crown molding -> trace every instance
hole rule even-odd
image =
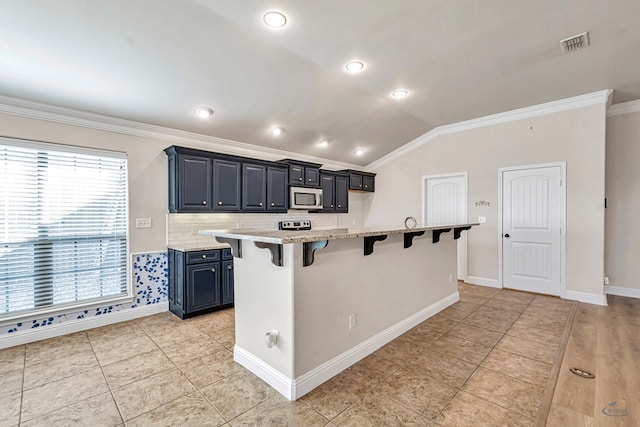
[[[339,169],[362,169],[361,165],[342,162],[281,150],[200,134],[159,126],[82,111],[4,96],[0,95],[0,113],[86,128],[163,141],[173,144],[194,145],[201,149],[204,143],[207,149],[226,153],[251,157],[261,156],[268,160],[278,160],[284,158],[294,158],[315,163],[320,163],[330,168]]]
[[[440,126],[433,129],[375,161],[366,166],[366,170],[375,170],[388,163],[416,149],[440,136],[524,119],[539,116],[596,105],[608,103],[613,90],[609,89],[600,91],[532,106],[469,120],[447,125]]]
[[[613,105],[608,109],[607,114],[608,117],[632,113],[640,112],[640,100],[630,101]]]

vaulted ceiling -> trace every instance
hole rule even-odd
[[[614,89],[614,103],[640,99],[640,2],[635,0],[268,0],[0,0],[0,95],[96,113],[363,166],[438,126],[605,89]],[[591,46],[566,54],[560,52],[559,40],[588,31]],[[274,31],[263,24],[263,14],[272,9],[286,14],[288,24]],[[361,73],[347,73],[344,65],[355,58],[366,63]],[[205,121],[194,114],[198,106],[209,106],[215,113]],[[396,100],[389,94],[399,87],[409,91],[409,96]],[[283,134],[275,138],[266,131],[275,125],[284,128]],[[327,147],[317,145],[323,138],[330,140]]]

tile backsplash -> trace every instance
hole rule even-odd
[[[212,237],[198,234],[199,230],[212,229],[241,229],[245,230],[266,229],[277,229],[279,221],[310,219],[312,223],[312,227],[316,229],[322,229],[339,228],[338,214],[317,214],[313,215],[305,213],[295,214],[226,214],[222,213],[208,214],[167,214],[167,246],[190,247],[204,247],[212,243]]]
[[[363,227],[363,220],[364,202],[372,193],[365,193],[349,192],[349,213],[332,214],[328,213],[309,213],[305,211],[291,210],[286,214],[205,213],[191,214],[183,213],[167,214],[167,222],[166,239],[168,247],[206,247],[216,241],[211,237],[198,234],[200,230],[211,229],[241,229],[245,230],[268,229],[274,230],[278,228],[278,221],[299,220],[311,220],[313,229],[326,229],[352,227]]]

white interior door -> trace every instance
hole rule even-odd
[[[424,190],[423,223],[430,226],[458,224],[467,222],[467,173],[457,173],[459,174],[428,176],[423,178]],[[466,233],[463,232],[457,244],[458,253],[457,272],[458,280],[465,280],[467,267],[467,241]]]
[[[503,287],[553,295],[561,295],[561,246],[562,220],[561,197],[562,173],[560,166],[502,171],[502,245]]]

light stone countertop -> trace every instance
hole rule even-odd
[[[281,244],[315,242],[315,241],[344,239],[366,237],[383,235],[404,234],[404,233],[477,226],[480,223],[466,223],[464,224],[457,224],[428,227],[422,226],[409,229],[404,227],[400,228],[396,226],[329,229],[319,229],[295,231],[277,230],[200,230],[199,234],[218,237],[253,241],[258,242]]]
[[[192,245],[186,245],[182,244],[174,245],[168,245],[168,249],[172,249],[183,252],[199,251],[230,248],[228,244],[219,243],[214,240],[209,244],[201,244],[203,243]]]

